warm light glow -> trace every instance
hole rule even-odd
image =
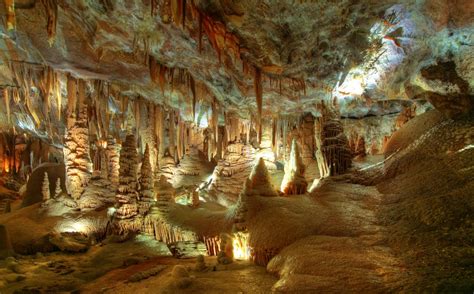
[[[86,233],[88,230],[89,225],[87,221],[83,220],[67,220],[62,222],[61,222],[56,226],[56,230],[60,232],[70,232],[68,233],[75,232]]]
[[[107,147],[107,141],[105,140],[98,140],[97,142],[97,146],[103,149],[106,149]]]
[[[359,95],[363,94],[364,90],[363,83],[362,79],[360,77],[356,78],[352,78],[348,77],[344,82],[344,83],[337,88],[338,92],[349,95]]]
[[[463,148],[458,150],[457,152],[459,153],[467,150],[472,149],[474,148],[474,144],[469,144],[471,145],[468,145]]]
[[[4,160],[4,170],[7,174],[8,173],[10,172],[9,161],[7,157],[5,157]]]
[[[240,232],[238,232],[233,234],[233,254],[235,259],[240,260],[249,260],[250,258],[250,248],[248,244],[248,240],[249,238],[248,233]]]

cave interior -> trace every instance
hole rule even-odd
[[[0,5],[0,293],[474,293],[474,0],[3,0]]]

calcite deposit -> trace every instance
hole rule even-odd
[[[472,293],[474,289],[472,264],[474,149],[474,1],[465,0],[238,0],[2,0],[0,10],[0,293],[429,293]]]

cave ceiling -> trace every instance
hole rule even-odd
[[[69,73],[78,78],[104,81],[123,95],[138,96],[153,102],[177,108],[189,103],[193,94],[203,101],[216,101],[224,111],[237,113],[244,118],[257,111],[255,84],[261,84],[263,96],[263,114],[268,116],[277,113],[291,115],[306,112],[318,113],[314,105],[323,99],[337,99],[341,106],[342,115],[359,117],[370,114],[399,111],[403,101],[411,98],[424,91],[439,91],[433,83],[427,83],[420,73],[422,68],[447,59],[455,61],[457,74],[468,83],[472,94],[474,56],[472,52],[474,5],[472,1],[358,0],[326,1],[188,0],[41,0],[15,0],[15,30],[2,29],[2,64],[1,85],[15,85],[15,80],[9,70],[11,62],[41,66],[46,65],[59,72]],[[155,78],[151,73],[153,65],[166,73]],[[186,119],[193,119],[187,110],[181,114]],[[164,74],[168,82],[159,81]],[[192,82],[193,91],[188,90]]]

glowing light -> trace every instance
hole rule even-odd
[[[107,148],[107,141],[105,140],[98,140],[97,142],[97,146],[100,148],[105,149]]]
[[[86,233],[90,231],[92,225],[89,221],[82,219],[80,220],[66,220],[62,222],[61,222],[56,226],[56,230],[60,232],[75,233],[79,232],[80,233]]]
[[[235,259],[240,260],[249,260],[251,256],[250,252],[250,248],[248,244],[248,242],[249,238],[248,233],[242,232],[238,232],[233,234],[233,254]]]
[[[341,94],[361,95],[364,91],[363,83],[361,79],[362,78],[350,78],[345,80],[343,84],[338,88],[338,92],[343,93]]]
[[[457,152],[459,153],[470,149],[474,149],[474,144],[469,144],[471,145],[467,145],[463,148],[458,150]]]

